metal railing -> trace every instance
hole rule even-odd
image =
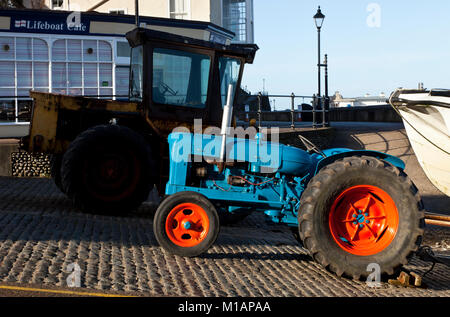
[[[267,97],[270,105],[270,98],[290,98],[290,127],[295,130],[296,126],[296,118],[299,118],[299,113],[303,118],[302,114],[312,113],[311,124],[312,128],[325,127],[329,127],[330,98],[326,97],[313,95],[314,96],[296,95],[293,92],[289,95],[264,95],[260,92],[257,96],[258,106],[256,113],[259,129],[261,127],[261,123],[263,120],[263,114],[271,114],[283,112],[287,112],[287,110],[283,111],[266,111],[262,111],[262,101],[263,97]],[[302,110],[295,109],[296,99],[302,99],[302,106]],[[244,117],[252,113],[255,114],[255,111],[244,112]],[[311,99],[311,105],[304,103],[305,99]],[[309,110],[304,110],[303,107],[306,105],[312,108]],[[310,126],[303,123],[302,126]]]
[[[31,117],[31,110],[32,98],[25,96],[0,96],[0,125],[4,125],[19,124],[28,123]],[[21,101],[29,101],[26,103],[20,104]],[[22,106],[25,109],[21,109]]]
[[[312,113],[311,125],[307,125],[304,121],[300,126],[312,126],[313,128],[329,126],[329,106],[330,102],[329,97],[323,97],[299,95],[292,93],[289,95],[264,95],[260,92],[257,96],[258,106],[257,111],[252,111],[237,113],[245,116],[251,114],[256,114],[259,129],[263,120],[263,114],[285,113],[289,111],[285,111],[262,111],[262,102],[263,96],[268,98],[270,105],[270,98],[275,98],[290,99],[290,126],[293,130],[297,125],[297,119],[299,115],[304,118],[303,114]],[[31,118],[32,98],[25,96],[0,96],[0,125],[9,124],[22,124],[29,123]],[[73,95],[76,96],[94,98],[107,98],[119,100],[127,100],[129,95]],[[307,105],[312,108],[310,110],[300,109],[302,110],[295,109],[296,101],[302,99],[301,105]],[[29,101],[29,104],[24,104],[24,109],[20,109],[19,101]],[[310,100],[311,105],[305,103],[305,100]]]
[[[33,99],[28,96],[0,96],[0,125],[26,124],[30,122],[31,118],[32,105]],[[85,97],[102,99],[105,98],[119,100],[128,100],[128,95],[71,95],[78,97]],[[29,103],[20,104],[20,101],[28,101]]]

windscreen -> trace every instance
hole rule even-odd
[[[208,55],[177,50],[161,48],[155,48],[153,52],[153,73],[152,96],[154,102],[160,104],[190,107],[197,108],[204,108],[206,105],[211,59]]]

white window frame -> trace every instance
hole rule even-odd
[[[245,39],[240,39],[240,34],[236,34],[235,38],[231,41],[234,43],[254,43],[254,23],[253,21],[254,17],[253,4],[253,0],[244,0],[243,3],[244,3],[243,7],[245,8],[245,17],[244,15],[245,22],[237,24],[240,26],[245,25]],[[224,0],[221,0],[222,27],[227,27],[225,23],[224,6]],[[232,17],[227,17],[230,18]]]
[[[114,12],[114,11],[118,12],[119,11],[123,11],[125,15],[128,14],[128,8],[110,8],[112,9],[108,9],[108,13],[110,13],[110,14]]]
[[[14,95],[18,98],[18,90],[29,89],[29,90],[38,89],[48,89],[50,92],[51,79],[50,64],[51,62],[50,57],[51,59],[50,45],[47,39],[43,36],[36,36],[25,34],[21,34],[5,32],[6,33],[0,33],[0,36],[3,37],[13,38],[14,42],[14,58],[10,59],[0,60],[3,61],[11,61],[14,65],[14,86],[2,87],[3,88],[10,89],[14,90]],[[47,63],[48,67],[48,76],[49,86],[43,87],[35,87],[34,78],[34,69],[35,63]],[[31,63],[31,86],[23,87],[18,87],[18,63]],[[18,60],[17,57],[17,39],[22,38],[31,39],[31,53],[30,51],[31,59],[26,60],[22,59]],[[36,39],[41,40],[45,42],[47,46],[48,52],[46,60],[34,60],[34,40]],[[19,124],[24,123],[19,121],[18,115],[19,111],[19,98],[14,100],[15,112],[15,121],[8,124],[14,123]],[[21,97],[20,101],[25,100],[31,100],[31,98]],[[0,97],[1,100],[5,99],[4,97]]]
[[[186,13],[186,18],[182,20],[191,20],[191,0],[185,0],[187,4]],[[167,0],[168,14],[168,18],[171,18],[171,15],[174,14],[179,14],[181,13],[172,12],[170,4],[171,0]],[[183,12],[182,14],[184,14]]]
[[[61,5],[62,6],[54,6],[53,1],[54,0],[50,0],[51,2],[51,9],[58,10],[62,10],[64,8],[65,0],[62,0]]]
[[[65,89],[69,92],[69,89],[81,89],[81,95],[85,95],[85,89],[97,89],[97,95],[100,96],[100,91],[102,88],[107,89],[112,89],[112,95],[115,95],[114,60],[114,50],[113,43],[114,42],[99,38],[91,38],[83,37],[75,40],[81,40],[81,61],[73,61],[68,59],[67,56],[68,49],[67,44],[67,40],[71,40],[75,38],[70,37],[66,37],[53,40],[51,50],[55,42],[61,40],[65,40],[65,60],[53,60],[50,62],[60,63],[64,63],[66,67],[66,87],[57,87],[53,88],[53,85],[51,85],[51,92],[54,89]],[[81,72],[81,86],[77,86],[69,87],[69,73],[68,68],[70,63],[79,63],[82,65]],[[97,66],[97,87],[85,87],[84,74],[85,64],[93,64]],[[97,57],[95,61],[84,61],[84,40],[96,41],[96,51]],[[111,69],[113,73],[111,75],[111,85],[106,87],[101,87],[100,76],[100,64],[111,64]],[[111,46],[111,61],[100,61],[99,56],[99,41],[103,41],[107,43]],[[53,68],[51,65],[51,71]]]
[[[123,42],[128,43],[126,39],[115,39],[113,43],[114,43],[114,51],[116,64],[120,66],[129,66],[131,62],[130,57],[131,56],[126,57],[120,56],[117,55],[117,43],[119,42]]]
[[[1,61],[10,61],[16,63],[16,38],[36,38],[46,42],[48,50],[48,60],[44,61],[36,60],[36,62],[47,62],[49,67],[48,72],[48,80],[49,84],[48,87],[39,87],[42,88],[48,88],[49,93],[54,91],[52,80],[53,60],[52,50],[55,40],[91,40],[104,41],[111,45],[112,52],[111,61],[99,61],[91,62],[98,64],[108,63],[112,64],[112,85],[104,88],[112,88],[112,95],[116,95],[116,66],[130,66],[130,58],[117,58],[116,42],[119,41],[124,42],[124,37],[97,37],[82,35],[52,34],[36,34],[30,33],[30,34],[11,32],[0,32],[0,37],[9,37],[14,39],[14,58]],[[15,104],[16,118],[15,122],[4,123],[0,123],[0,125],[22,124],[26,124],[26,122],[18,122],[17,113],[18,115],[18,102],[16,98]],[[17,97],[17,68],[15,64],[15,70],[14,87],[11,87]],[[98,76],[98,85],[97,89],[98,95],[101,88],[100,78]],[[32,54],[32,59],[26,62],[32,62],[32,72],[34,72],[34,59]],[[67,53],[65,59],[57,62],[66,63],[75,61],[67,61]],[[81,81],[84,89],[84,76]],[[84,74],[84,69],[82,66],[82,77]],[[100,70],[97,66],[97,72]],[[75,62],[82,63],[81,61],[77,61]]]

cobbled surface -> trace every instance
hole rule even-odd
[[[380,288],[370,288],[365,282],[336,277],[313,261],[286,227],[266,224],[262,215],[253,214],[239,224],[223,228],[215,245],[205,255],[189,259],[170,255],[158,246],[152,231],[152,214],[155,207],[147,202],[137,211],[128,217],[104,216],[79,213],[49,179],[0,178],[0,281],[66,287],[69,274],[67,267],[72,263],[78,264],[81,270],[81,287],[90,289],[135,292],[150,296],[275,296],[371,296],[435,296],[450,297],[450,268],[438,264],[424,279],[428,289],[400,288],[383,282]],[[427,229],[424,243],[436,247],[436,251],[446,252],[440,241],[449,241],[450,229]],[[413,258],[407,268],[422,275],[430,268],[430,264]]]

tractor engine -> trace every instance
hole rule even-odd
[[[265,141],[262,134],[257,134],[255,139],[226,138],[226,156],[224,162],[220,161],[220,150],[222,145],[220,136],[174,132],[169,137],[170,161],[170,177],[166,187],[166,194],[170,195],[182,191],[194,191],[213,198],[222,211],[232,213],[237,209],[248,209],[249,212],[255,210],[262,210],[276,222],[283,222],[293,226],[297,225],[297,211],[300,197],[309,178],[314,172],[313,168],[322,157],[316,154],[310,154],[298,148]],[[222,162],[223,170],[220,170]]]

